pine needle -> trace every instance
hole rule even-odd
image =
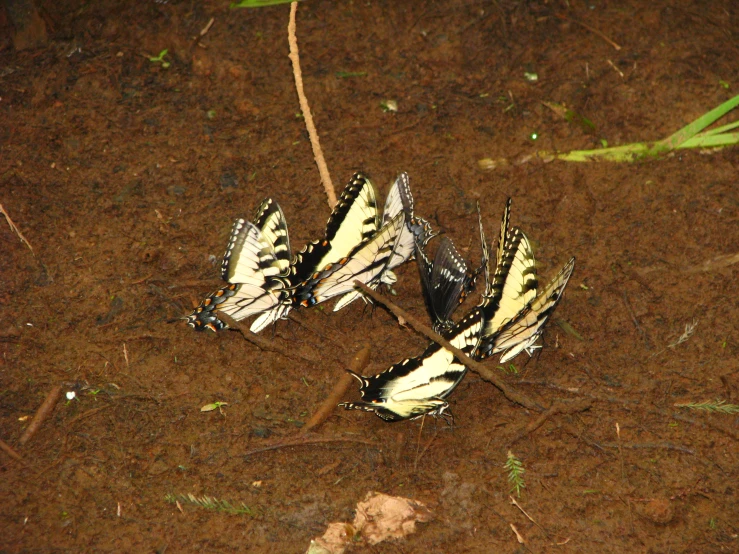
[[[691,323],[686,323],[684,332],[672,343],[668,345],[668,348],[673,348],[680,344],[687,341],[693,334],[697,326],[698,320],[694,319]]]
[[[508,473],[508,480],[511,485],[510,491],[513,492],[515,491],[517,496],[520,497],[520,490],[526,487],[523,479],[523,475],[525,472],[522,462],[509,450],[507,454],[507,460],[504,466]]]
[[[254,516],[255,512],[243,503],[238,506],[234,506],[230,502],[205,495],[198,497],[190,493],[186,495],[180,494],[178,495],[168,494],[164,497],[167,502],[174,503],[180,502],[198,506],[202,508],[237,515],[242,515],[244,514]]]
[[[681,403],[675,404],[676,407],[692,409],[725,414],[735,414],[739,413],[739,405],[733,404],[727,404],[726,401],[720,400],[716,400],[714,401],[706,401],[698,403]]]

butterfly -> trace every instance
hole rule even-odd
[[[489,278],[488,262],[489,254],[483,231],[480,211],[478,206],[478,218],[482,249],[482,261],[480,266],[476,271],[472,272],[449,238],[443,236],[437,249],[433,262],[426,253],[423,245],[416,241],[415,249],[417,262],[421,279],[421,288],[427,310],[432,321],[433,327],[436,332],[450,329],[453,325],[451,318],[452,313],[475,287],[477,277],[484,270],[487,282]]]
[[[301,290],[297,292],[295,298],[303,306],[312,306],[335,296],[344,295],[334,307],[334,312],[339,310],[354,299],[351,295],[354,291],[354,281],[358,280],[375,289],[380,281],[381,275],[394,251],[395,245],[401,232],[405,225],[405,213],[401,212],[379,230],[372,238],[357,246],[344,258],[335,263],[327,265],[324,270],[315,274],[301,286]]]
[[[530,301],[526,305],[522,310],[510,318],[496,331],[491,335],[484,335],[477,355],[481,360],[499,352],[503,352],[499,361],[503,364],[525,350],[530,356],[539,346],[535,345],[543,330],[544,325],[553,312],[561,298],[568,281],[574,269],[575,258],[573,257],[565,265],[549,284]]]
[[[238,321],[257,314],[262,314],[252,323],[251,330],[256,333],[272,322],[285,317],[292,303],[288,280],[291,254],[287,225],[284,215],[278,203],[268,197],[259,207],[252,223],[241,218],[235,220],[221,268],[221,277],[229,284],[208,296],[187,318],[188,324],[198,330],[209,329],[216,332],[228,326],[217,317],[216,310],[222,311]]]
[[[411,193],[408,174],[404,172],[399,174],[389,192],[387,197],[383,215],[383,222],[387,223],[403,210],[406,216],[405,225],[399,237],[392,256],[381,278],[381,282],[387,285],[393,285],[398,279],[391,270],[414,257],[416,241],[424,246],[439,233],[433,231],[428,221],[414,214],[414,201]]]
[[[496,272],[492,280],[488,280],[481,305],[485,313],[485,323],[483,327],[480,347],[477,356],[481,359],[502,351],[500,363],[505,363],[524,350],[531,355],[545,323],[558,302],[574,267],[574,257],[569,261],[562,270],[541,293],[537,292],[539,282],[534,254],[529,240],[519,228],[508,229],[511,199],[508,199],[502,221],[498,247]]]
[[[315,279],[329,265],[347,257],[358,246],[373,237],[378,230],[379,226],[375,189],[370,180],[360,173],[355,173],[343,191],[327,222],[324,238],[307,244],[296,256],[290,265],[289,273],[290,285],[296,289],[294,306],[300,305],[307,292],[308,282]]]
[[[461,381],[468,370],[452,353],[436,343],[431,343],[421,355],[395,364],[378,375],[367,377],[350,372],[359,382],[361,400],[356,402],[347,402],[338,404],[348,410],[360,410],[373,412],[385,421],[393,422],[408,419],[415,419],[425,415],[442,416],[448,405],[446,399]],[[444,334],[449,342],[469,355],[473,353],[477,347],[484,318],[481,308],[476,308]]]
[[[389,286],[393,285],[397,281],[397,277],[392,270],[408,260],[414,255],[415,243],[416,239],[424,245],[437,234],[425,219],[415,216],[414,211],[414,203],[407,173],[403,172],[398,175],[387,196],[383,212],[382,224],[387,225],[402,212],[405,216],[405,224],[401,229],[389,259],[382,271],[379,278],[379,282]],[[336,304],[333,311],[338,311],[360,297],[367,302],[366,297],[356,290],[352,290],[344,295]]]

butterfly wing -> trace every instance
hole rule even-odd
[[[309,279],[316,273],[321,271],[328,265],[347,257],[352,250],[375,234],[378,228],[378,218],[375,189],[370,180],[360,173],[356,173],[344,189],[327,222],[324,238],[310,243],[299,252],[290,267],[290,281],[292,286],[302,289],[303,282]]]
[[[494,335],[507,323],[516,318],[527,305],[536,297],[538,282],[534,254],[529,241],[525,234],[518,228],[513,228],[508,235],[492,284],[493,294],[484,297],[483,302],[486,306],[486,322],[482,334],[484,338]]]
[[[330,264],[307,281],[296,296],[302,306],[312,306],[338,295],[347,295],[334,307],[335,312],[362,295],[354,289],[354,281],[358,280],[373,288],[379,284],[380,277],[392,254],[399,234],[404,225],[405,214],[401,212],[395,218],[385,225],[369,240],[358,246],[345,258],[334,264]]]
[[[264,241],[272,246],[277,265],[281,273],[286,273],[291,261],[292,256],[286,220],[284,215],[278,203],[270,198],[266,198],[258,208],[254,219],[252,220],[262,233]]]
[[[384,209],[383,222],[387,223],[403,210],[406,216],[405,225],[399,236],[393,253],[381,277],[381,282],[387,285],[392,285],[398,280],[392,270],[408,260],[414,255],[416,239],[424,245],[436,234],[426,220],[414,215],[414,202],[410,189],[409,178],[406,172],[399,174],[389,192]]]
[[[525,350],[530,353],[535,348],[534,344],[542,333],[544,325],[553,312],[561,298],[568,281],[574,269],[575,258],[573,257],[565,265],[555,277],[526,307],[517,317],[507,323],[494,336],[484,338],[484,345],[479,349],[482,359],[498,352],[503,352],[499,363],[504,363]]]
[[[397,421],[429,415],[440,415],[448,406],[445,400],[454,390],[466,373],[466,367],[449,351],[432,342],[420,356],[404,360],[381,373],[371,377],[360,376],[352,373],[360,382],[361,401],[339,404],[346,409],[354,409],[374,412],[385,421]],[[444,335],[455,346],[470,354],[474,352],[478,344],[483,321],[483,314],[481,308],[476,308]]]
[[[243,219],[237,219],[234,224],[222,267],[222,273],[228,280],[229,284],[208,296],[187,318],[189,324],[197,330],[208,329],[215,331],[223,329],[227,326],[218,319],[214,311],[218,309],[239,320],[261,312],[273,309],[279,302],[283,286],[277,277],[280,273],[278,260],[271,245],[265,238],[257,226]]]
[[[427,304],[427,308],[435,330],[448,329],[452,327],[451,315],[463,299],[463,294],[468,282],[469,275],[466,263],[449,238],[443,237],[436,252],[433,263],[428,268],[428,258],[419,245],[419,269],[421,273],[422,290]]]
[[[501,223],[500,231],[496,255],[496,267],[501,265],[506,243],[507,243],[509,235],[509,230],[508,230],[510,218],[510,214],[512,199],[508,197],[504,210],[504,214]]]

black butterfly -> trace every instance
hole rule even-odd
[[[489,256],[482,226],[481,217],[478,205],[478,216],[482,250],[482,261],[480,267],[472,273],[469,269],[468,265],[459,253],[450,239],[446,237],[442,238],[432,262],[425,251],[424,246],[417,241],[415,247],[416,255],[421,281],[422,292],[427,310],[432,321],[433,328],[437,332],[450,329],[453,325],[451,318],[452,314],[474,288],[479,274],[484,270],[487,283],[488,277],[488,260]]]

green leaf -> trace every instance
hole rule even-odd
[[[335,73],[336,77],[340,78],[363,77],[367,75],[367,71],[353,72],[347,72],[339,71]]]

